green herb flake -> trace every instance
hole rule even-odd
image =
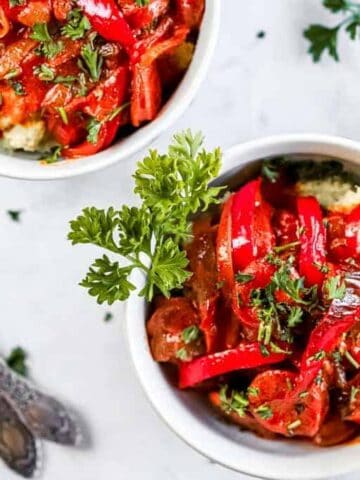
[[[292,249],[300,245],[300,241],[295,241],[283,245],[277,246],[274,247],[274,252],[278,254],[288,250],[291,249]]]
[[[249,395],[256,397],[260,394],[258,393],[260,393],[259,388],[251,386],[249,386],[247,390],[248,397]]]
[[[64,49],[64,45],[61,40],[55,41],[51,36],[48,30],[48,27],[46,23],[36,23],[33,27],[30,37],[31,38],[39,42],[40,44],[37,50],[38,54],[46,57],[50,59],[56,56]]]
[[[27,355],[24,349],[20,347],[15,347],[10,353],[6,360],[7,365],[13,370],[20,375],[25,376],[29,375],[28,374],[28,368],[26,364]]]
[[[100,130],[102,126],[102,122],[99,121],[94,118],[91,118],[88,123],[87,126],[88,135],[87,136],[87,141],[88,141],[93,144],[96,144],[98,141]]]
[[[273,417],[273,413],[272,410],[269,405],[264,404],[264,405],[259,406],[255,411],[262,419],[267,420]]]
[[[256,36],[258,39],[262,39],[265,38],[266,34],[266,32],[262,30],[261,30],[257,32]]]
[[[249,283],[251,281],[255,278],[255,276],[251,274],[247,274],[238,272],[235,276],[236,282],[243,284]]]
[[[57,107],[57,109],[62,120],[65,125],[68,125],[69,121],[68,118],[67,113],[64,107]]]
[[[22,211],[20,210],[7,210],[7,213],[10,219],[15,222],[19,223],[21,219],[21,215]]]
[[[150,0],[134,0],[136,5],[140,7],[144,7],[148,5],[149,5]]]
[[[68,15],[67,22],[62,28],[61,31],[62,35],[73,40],[83,39],[87,32],[87,31],[91,29],[90,23],[86,16],[83,15],[80,9],[76,8],[72,9]]]
[[[262,354],[262,356],[267,357],[271,354],[270,353],[268,349],[267,349],[265,345],[261,344],[259,346],[261,354]]]
[[[175,357],[176,355],[176,358],[184,362],[189,361],[189,357],[186,349],[184,347],[177,350]]]
[[[221,403],[221,408],[226,414],[235,413],[241,417],[245,416],[249,403],[247,397],[244,393],[236,390],[231,390],[230,396],[228,393],[228,386],[226,385],[220,389],[219,394],[220,399]]]
[[[94,41],[95,37],[92,37],[88,43],[82,47],[81,54],[81,59],[78,67],[84,68],[90,75],[93,81],[97,81],[100,79],[102,68],[103,62],[103,58],[99,52],[99,49],[94,46]]]
[[[357,361],[350,353],[351,352],[345,351],[344,355],[345,357],[352,365],[355,369],[359,369],[360,367],[360,365]]]
[[[350,403],[353,403],[356,399],[357,396],[360,391],[360,388],[353,386],[351,388],[350,399]]]
[[[26,95],[26,93],[22,83],[20,81],[8,80],[9,85],[13,88],[14,91],[17,96],[22,96]]]
[[[337,300],[342,300],[344,297],[346,293],[346,287],[341,278],[339,274],[336,276],[329,279],[325,280],[324,284],[324,288],[326,293],[326,296],[329,301],[339,299]]]
[[[201,333],[199,327],[196,325],[191,325],[183,330],[181,335],[182,339],[185,343],[185,344],[189,344],[199,339]]]
[[[48,81],[53,81],[55,78],[55,71],[50,67],[45,64],[41,64],[40,66],[35,68],[34,73],[38,76],[40,80],[50,82]]]
[[[109,322],[113,319],[113,314],[110,312],[106,312],[104,318],[104,322],[108,323]]]
[[[49,153],[44,156],[40,158],[40,161],[45,163],[48,164],[56,163],[59,159],[61,154],[61,147],[59,146],[55,146],[57,147],[53,147]]]

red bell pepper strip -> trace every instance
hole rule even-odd
[[[303,355],[300,368],[300,375],[298,381],[298,390],[305,390],[312,382],[322,368],[325,357],[332,353],[339,344],[342,335],[351,329],[360,318],[360,307],[355,305],[337,304],[334,303],[328,312],[313,330],[310,336],[307,347]]]
[[[187,388],[193,386],[210,378],[236,370],[247,369],[277,363],[282,361],[287,357],[286,353],[270,353],[264,356],[257,341],[253,343],[245,343],[241,344],[236,348],[220,352],[197,358],[190,362],[185,362],[181,363],[179,371],[179,384],[180,388]]]
[[[123,14],[117,5],[114,0],[78,0],[77,2],[78,6],[82,9],[89,20],[93,28],[106,40],[118,42],[123,46],[129,50],[135,43],[135,38],[130,27],[125,19]]]
[[[228,199],[224,205],[221,216],[217,236],[217,263],[219,275],[219,282],[224,283],[224,288],[228,291],[232,291],[235,283],[233,266],[231,238],[232,230],[232,219],[231,214],[234,196],[233,194]]]
[[[274,234],[270,223],[271,217],[271,207],[263,198],[260,190],[261,184],[261,179],[257,179],[248,183],[239,190],[234,196],[232,210],[232,242],[234,271],[243,270],[250,262],[256,258],[262,257],[271,251],[275,243]]]
[[[345,234],[347,246],[347,254],[348,258],[354,258],[360,256],[360,205],[354,209],[348,216],[346,220]]]
[[[134,65],[133,70],[133,75],[131,89],[131,101],[130,112],[132,125],[136,127],[140,126],[143,122],[153,120],[157,115],[161,106],[162,88],[161,82],[157,68],[155,62],[146,67],[140,63]]]
[[[119,126],[120,122],[119,116],[112,120],[107,122],[102,125],[99,132],[97,141],[96,143],[92,143],[87,140],[79,145],[73,147],[62,149],[62,155],[67,158],[77,158],[92,155],[102,150],[111,144],[115,137]]]
[[[297,197],[297,209],[299,218],[301,233],[301,245],[299,259],[299,270],[301,275],[305,277],[305,282],[308,286],[317,285],[321,288],[324,278],[324,273],[322,273],[320,267],[325,264],[326,260],[325,246],[326,244],[326,234],[321,209],[317,200],[313,197]]]

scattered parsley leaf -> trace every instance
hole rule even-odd
[[[262,39],[265,38],[266,34],[266,32],[262,30],[258,31],[256,36],[257,36],[258,39]]]
[[[341,300],[344,298],[346,291],[346,287],[339,274],[336,276],[329,279],[325,280],[324,285],[324,287],[326,294],[328,300],[334,300],[336,299]]]
[[[200,331],[199,327],[196,325],[191,325],[183,330],[181,336],[185,344],[189,344],[195,341],[199,338],[201,332]]]
[[[61,31],[62,35],[73,40],[77,40],[83,38],[91,27],[90,23],[86,16],[83,15],[80,9],[76,8],[72,9],[68,15],[67,22],[62,28]]]
[[[79,65],[81,67],[83,62],[85,68],[89,73],[92,80],[97,81],[99,80],[101,73],[102,66],[103,62],[103,58],[99,52],[99,49],[94,46],[94,41],[95,37],[92,37],[89,42],[82,47],[81,54],[81,59]]]
[[[20,347],[15,347],[10,353],[6,360],[7,365],[13,370],[20,375],[25,376],[27,376],[28,372],[28,368],[26,364],[26,361],[27,355],[24,349]]]
[[[109,322],[113,319],[113,314],[110,312],[106,312],[104,318],[104,322],[108,323]]]
[[[40,80],[45,81],[53,81],[55,78],[55,71],[50,67],[45,64],[41,64],[41,65],[35,68],[34,73],[38,76]]]
[[[360,391],[360,388],[356,387],[353,385],[351,388],[350,399],[350,403],[353,403],[356,399],[357,396]]]
[[[303,312],[301,308],[299,307],[292,307],[291,306],[289,315],[287,319],[287,323],[289,328],[293,328],[300,324],[302,322],[303,318]]]
[[[283,245],[277,246],[276,246],[273,248],[274,252],[278,254],[290,249],[294,248],[300,245],[300,241],[295,241]]]
[[[249,404],[247,397],[244,393],[232,389],[229,397],[228,392],[228,386],[224,385],[219,392],[219,397],[221,402],[220,406],[223,411],[228,414],[235,413],[242,417],[246,414],[246,411]]]
[[[189,360],[189,357],[187,352],[185,348],[184,347],[177,350],[175,357],[180,360],[185,362]]]
[[[9,3],[10,7],[15,7],[23,5],[25,2],[25,0],[9,0]]]
[[[92,118],[88,121],[87,125],[87,129],[88,133],[87,137],[87,141],[95,145],[98,141],[99,133],[102,126],[102,122],[99,121],[94,118]]]
[[[57,107],[57,109],[64,124],[67,125],[68,125],[69,121],[68,118],[67,113],[64,107]]]
[[[150,0],[135,0],[136,5],[140,7],[144,7],[148,5]]]
[[[50,59],[54,57],[64,49],[64,45],[62,41],[55,41],[51,36],[48,30],[48,27],[46,23],[36,23],[33,27],[30,37],[40,43],[38,50],[37,50],[39,54],[44,56]]]
[[[266,420],[272,418],[273,414],[272,409],[267,405],[260,405],[255,411],[262,419]]]
[[[8,210],[7,213],[12,221],[20,223],[20,218],[22,211],[20,210]]]
[[[9,85],[13,88],[14,91],[17,96],[22,96],[26,95],[23,85],[21,82],[12,80],[8,80]]]
[[[235,278],[238,283],[245,284],[251,281],[255,278],[254,275],[250,274],[246,274],[238,272],[235,276]]]
[[[40,158],[40,162],[41,161],[48,164],[55,163],[58,161],[61,154],[61,147],[59,146],[55,147],[53,147],[50,152],[46,155]]]

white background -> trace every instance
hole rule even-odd
[[[159,419],[148,404],[134,376],[123,332],[124,312],[122,304],[112,308],[114,320],[106,325],[103,321],[106,308],[97,306],[77,284],[97,251],[90,247],[71,247],[66,238],[68,223],[84,206],[93,205],[101,207],[133,202],[131,174],[136,160],[142,157],[143,151],[138,156],[105,171],[80,178],[50,183],[34,183],[0,179],[0,222],[1,352],[5,354],[15,345],[20,344],[29,352],[33,378],[83,413],[91,431],[92,447],[85,451],[77,451],[46,444],[43,479],[52,480],[142,480],[155,478],[159,480],[241,480],[247,478],[210,463],[181,442]],[[208,146],[221,145],[224,149],[233,144],[265,135],[288,132],[322,132],[360,139],[360,45],[345,40],[340,43],[341,63],[326,59],[319,65],[314,65],[306,53],[307,43],[302,37],[302,31],[311,21],[336,21],[334,16],[325,13],[318,0],[224,0],[221,34],[211,69],[201,91],[188,111],[176,125],[155,142],[156,147],[165,148],[172,132],[189,127],[202,130],[206,134]],[[7,209],[22,209],[21,223],[13,223],[6,214]],[[12,480],[18,479],[0,464],[0,477]],[[266,36],[263,40],[256,37],[258,30],[265,30]],[[358,474],[346,479],[355,480]]]

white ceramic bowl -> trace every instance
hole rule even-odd
[[[95,155],[75,160],[65,160],[49,165],[43,165],[33,159],[40,157],[18,152],[10,154],[0,150],[0,175],[13,178],[33,180],[48,180],[65,178],[90,173],[126,159],[140,150],[144,148],[165,130],[171,126],[184,112],[191,103],[201,84],[207,72],[218,36],[220,20],[220,6],[221,0],[208,0],[198,39],[194,56],[190,66],[178,88],[164,106],[156,119],[127,137],[118,141],[114,145]]]
[[[360,470],[360,444],[353,444],[321,449],[304,442],[280,440],[272,441],[261,439],[250,432],[240,431],[236,426],[227,424],[219,419],[199,396],[189,391],[181,391],[172,385],[163,368],[152,360],[145,329],[147,306],[143,300],[135,296],[127,303],[127,329],[130,351],[138,376],[148,398],[158,413],[174,432],[197,451],[216,462],[237,471],[263,478],[281,480],[299,480],[326,479],[333,476]],[[298,154],[308,156],[319,155],[343,160],[347,168],[355,170],[360,167],[360,144],[346,139],[319,135],[292,135],[267,138],[236,146],[225,152],[221,182],[226,184],[236,177],[237,181],[248,177],[259,159],[273,156]],[[143,284],[143,279],[137,278],[139,285]]]

